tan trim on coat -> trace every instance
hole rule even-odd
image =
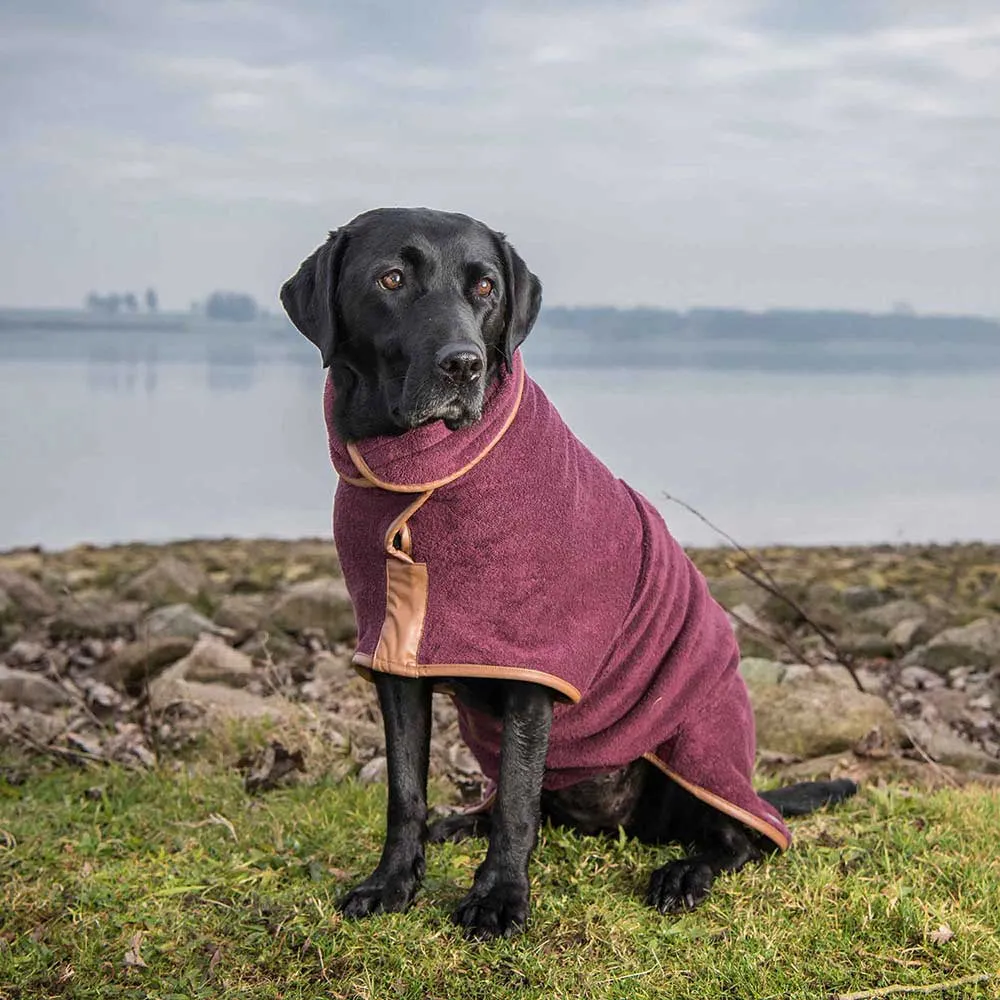
[[[554,675],[528,668],[495,665],[473,664],[416,664],[384,663],[367,654],[356,652],[352,659],[353,666],[367,679],[371,680],[371,672],[376,671],[415,678],[473,678],[517,680],[536,683],[553,689],[573,703],[579,702],[581,695],[577,688]]]
[[[412,563],[412,541],[410,532],[407,522],[411,516],[425,504],[433,494],[433,490],[429,490],[419,496],[402,511],[389,526],[384,537],[384,544],[385,550],[390,556],[403,561]],[[395,538],[397,534],[401,535],[401,545],[397,548],[395,544]]]
[[[352,478],[338,473],[339,479],[352,486],[363,488],[376,488],[374,484],[363,478]]]
[[[669,778],[699,799],[769,838],[783,851],[788,849],[790,841],[779,829],[770,825],[766,821],[734,804],[707,789],[703,788],[688,781],[671,769],[653,753],[651,752],[642,755]]]
[[[388,482],[377,477],[361,455],[356,443],[347,443],[346,447],[349,455],[356,468],[370,485],[392,492],[405,493],[413,493],[429,491],[450,483],[464,475],[482,460],[497,444],[509,428],[518,412],[523,395],[525,376],[523,364],[519,370],[519,378],[514,406],[495,436],[475,458],[456,472],[432,482],[417,484],[398,484]],[[356,485],[354,479],[345,480]]]
[[[408,555],[403,558],[386,560],[386,612],[372,662],[373,669],[402,673],[408,676],[418,676],[417,657],[427,611],[428,579],[426,564],[413,562]]]

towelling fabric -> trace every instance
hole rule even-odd
[[[398,436],[345,443],[338,438],[332,420],[333,388],[328,378],[324,400],[332,460],[339,477],[334,506],[334,538],[357,619],[358,641],[353,663],[366,677],[376,670],[412,677],[495,677],[534,681],[557,692],[544,785],[555,790],[644,757],[695,795],[786,848],[791,836],[773,807],[756,796],[751,783],[755,746],[754,719],[738,666],[740,653],[725,613],[710,596],[706,583],[649,502],[616,477],[573,435],[539,387],[526,374],[518,351],[511,372],[492,388],[480,422],[451,433],[440,420]],[[499,777],[500,722],[457,702],[461,733],[489,779]]]

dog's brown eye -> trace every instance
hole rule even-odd
[[[485,297],[491,294],[494,288],[494,283],[489,277],[484,277],[479,280],[475,286],[475,293],[481,297]]]
[[[396,290],[402,285],[404,280],[402,272],[397,269],[392,269],[381,276],[378,280],[379,285],[387,290]]]

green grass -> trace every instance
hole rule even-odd
[[[934,993],[949,998],[1000,995],[1000,795],[972,790],[919,795],[898,789],[868,789],[845,808],[795,823],[796,845],[788,855],[719,882],[708,904],[692,914],[663,918],[645,909],[640,898],[648,872],[666,853],[628,841],[588,839],[546,828],[532,866],[533,916],[526,936],[489,945],[467,942],[447,919],[483,852],[480,841],[429,849],[426,885],[409,913],[354,923],[340,920],[334,904],[340,893],[375,864],[380,844],[384,791],[348,783],[299,786],[251,800],[234,772],[216,767],[141,774],[115,769],[34,773],[21,785],[0,785],[0,997],[208,997],[359,998],[656,997],[713,998],[820,997],[896,984],[925,985],[979,973],[993,974],[989,981]],[[125,956],[136,939],[144,966],[126,965]],[[954,935],[936,942],[934,932],[945,924]]]

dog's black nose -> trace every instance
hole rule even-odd
[[[448,345],[440,349],[436,354],[435,359],[439,369],[453,381],[460,384],[470,383],[475,381],[483,374],[484,362],[481,354],[474,344],[460,344]]]

